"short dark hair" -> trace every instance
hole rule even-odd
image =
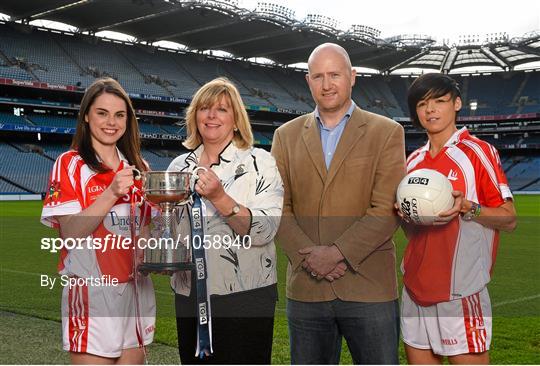
[[[414,80],[408,91],[408,98],[407,98],[410,117],[413,125],[418,128],[422,128],[416,112],[416,106],[418,102],[427,98],[437,98],[450,93],[452,100],[462,96],[457,82],[446,74],[438,73],[428,73],[421,76]]]

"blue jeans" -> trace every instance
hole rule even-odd
[[[339,364],[340,359],[342,336],[344,336],[355,364],[398,364],[399,324],[399,312],[397,300],[387,302],[371,303],[342,301],[338,299],[325,302],[301,302],[287,299],[287,311],[291,351],[291,364]]]

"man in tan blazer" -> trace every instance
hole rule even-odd
[[[346,51],[338,45],[327,43],[317,47],[309,58],[306,78],[317,107],[313,112],[290,121],[276,130],[273,141],[272,151],[283,179],[285,192],[282,221],[278,233],[278,242],[289,258],[287,277],[287,310],[291,348],[291,363],[296,364],[339,364],[342,336],[345,337],[355,364],[398,364],[399,329],[394,245],[392,237],[399,224],[393,210],[397,186],[405,173],[404,131],[401,125],[387,118],[362,110],[350,98],[356,75]]]

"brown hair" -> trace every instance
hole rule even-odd
[[[197,128],[196,114],[198,109],[205,106],[211,106],[220,100],[223,95],[229,98],[233,111],[235,126],[239,129],[234,132],[233,141],[236,147],[242,149],[246,149],[253,146],[254,140],[249,119],[239,92],[235,85],[225,77],[219,77],[203,85],[196,93],[186,112],[187,140],[182,144],[189,149],[194,149],[202,143],[202,138]]]
[[[72,141],[71,148],[77,150],[79,154],[87,165],[93,170],[97,172],[105,172],[111,169],[102,164],[98,159],[97,154],[92,145],[91,134],[89,124],[84,120],[96,98],[105,93],[112,94],[124,100],[126,104],[127,114],[126,130],[116,144],[119,149],[131,165],[142,171],[148,170],[147,165],[145,164],[140,151],[140,141],[138,124],[133,107],[128,95],[119,83],[115,80],[111,78],[103,78],[97,80],[88,87],[82,99],[78,115],[76,131]]]

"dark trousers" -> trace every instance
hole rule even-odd
[[[291,364],[339,364],[340,359],[342,336],[346,341],[355,364],[398,364],[399,320],[398,300],[393,301],[376,303],[348,302],[337,299],[331,301],[310,303],[287,299],[287,311],[291,349]]]
[[[277,298],[277,285],[272,285],[266,287],[222,296],[216,295],[211,295],[212,327],[212,342],[214,354],[201,360],[195,357],[195,353],[197,341],[197,325],[195,288],[193,285],[190,297],[176,295],[175,300],[179,351],[182,364],[270,364],[272,347],[274,315]]]

